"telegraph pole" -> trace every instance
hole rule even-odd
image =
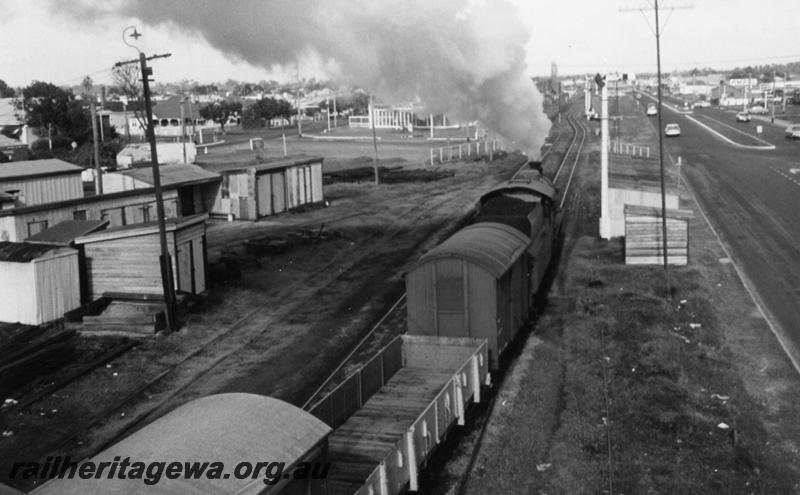
[[[662,85],[660,43],[661,29],[659,17],[659,5],[658,0],[654,0],[654,11],[655,21],[654,32],[656,40],[657,64],[657,81],[658,87],[657,91],[658,105],[657,117],[658,125],[659,160],[662,218],[662,239],[663,261],[667,293],[666,291],[667,298],[671,298],[672,291],[669,272],[667,247],[668,247],[667,231],[666,210],[665,181],[664,176],[663,141],[662,112],[663,108],[662,101]],[[669,6],[670,16],[673,10],[690,7],[686,6]],[[635,8],[633,9],[620,9],[624,11],[637,10],[644,14],[644,8]]]
[[[178,326],[176,315],[176,310],[173,273],[171,257],[168,250],[166,235],[165,215],[158,160],[152,113],[152,107],[149,83],[149,77],[152,73],[152,68],[147,66],[147,61],[172,56],[168,54],[155,55],[148,57],[136,47],[127,43],[124,38],[124,34],[130,27],[123,30],[123,42],[136,49],[139,53],[138,59],[115,63],[115,67],[131,64],[139,63],[142,76],[143,94],[145,105],[147,127],[146,132],[150,146],[153,178],[156,200],[156,204],[161,253],[159,258],[162,278],[162,284],[166,310],[166,320],[167,330],[171,332],[177,330]],[[134,32],[130,36],[136,39],[141,36],[134,27]]]

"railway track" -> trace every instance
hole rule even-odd
[[[568,112],[566,119],[572,131],[572,137],[567,149],[556,168],[552,181],[558,187],[558,180],[565,168],[569,167],[569,175],[563,190],[559,189],[561,193],[561,198],[559,209],[563,209],[567,196],[574,198],[575,194],[570,195],[573,176],[577,168],[586,138],[586,128],[578,116],[577,120],[572,112]],[[485,408],[486,413],[481,417],[475,441],[471,447],[470,454],[464,474],[458,481],[455,491],[458,495],[465,495],[468,490],[470,477],[490,419],[494,410],[497,394],[490,394],[489,402]],[[499,387],[502,383],[503,377],[495,384]],[[513,362],[508,365],[507,370],[513,369]],[[562,228],[561,222],[558,226],[559,233]],[[560,222],[564,221],[565,216],[562,216]],[[552,146],[548,152],[556,147]]]
[[[93,448],[90,455],[100,451],[168,410],[171,403],[194,384],[220,366],[228,359],[263,336],[269,329],[268,321],[274,321],[287,316],[295,310],[297,306],[290,306],[275,312],[267,310],[267,314],[261,314],[265,308],[253,309],[223,329],[217,332],[188,353],[94,416],[87,418],[79,427],[62,439],[50,450],[50,454],[56,454],[73,445],[83,434],[107,423],[109,417],[117,417],[133,410],[124,426],[112,436]],[[462,189],[464,184],[455,184],[442,189],[442,195],[431,195],[426,187],[419,194],[419,200],[398,214],[404,218],[414,218],[422,220],[431,216],[447,201],[448,194]],[[343,252],[329,261],[327,267],[337,264],[343,264],[341,271],[332,277],[331,284],[342,273],[357,267],[362,260],[375,254],[371,249],[357,257],[342,259],[349,255]],[[260,320],[265,322],[259,331],[246,335],[244,341],[234,346],[228,343],[228,338],[248,322]],[[152,394],[156,396],[162,385],[169,382],[179,383],[153,404],[137,410],[135,406],[142,397]],[[390,242],[402,232],[404,226],[399,226],[386,233],[373,233],[367,240],[384,235]],[[319,277],[319,271],[302,276],[291,286],[299,288],[309,283],[311,278]],[[342,218],[331,217],[325,219],[325,224],[334,223]],[[357,212],[346,216],[351,218],[369,213]],[[190,379],[184,377],[188,368],[192,370]],[[317,291],[325,291],[328,284],[321,287]],[[221,354],[219,349],[226,349]]]

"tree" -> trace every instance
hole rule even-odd
[[[242,106],[240,102],[234,102],[226,100],[222,100],[224,101],[212,103],[200,109],[200,113],[203,118],[219,123],[224,133],[224,127],[229,117],[239,115],[242,110]]]
[[[0,79],[0,98],[11,98],[16,96],[15,90],[9,86],[7,84],[4,80]]]
[[[294,114],[294,109],[290,103],[286,100],[267,97],[259,100],[245,110],[243,120],[246,126],[250,127],[258,125],[262,121],[269,121],[276,117],[288,118]]]
[[[22,90],[22,104],[26,113],[26,123],[31,126],[40,129],[40,136],[44,134],[49,127],[58,135],[70,138],[81,144],[91,138],[91,119],[80,102],[76,100],[72,92],[58,87],[50,83],[35,81],[32,84]]]

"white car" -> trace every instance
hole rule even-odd
[[[788,126],[785,130],[785,137],[792,139],[800,139],[800,124],[795,124]]]
[[[646,113],[648,116],[652,116],[657,115],[657,110],[655,105],[654,104],[650,104],[647,108]]]
[[[764,106],[756,105],[751,107],[750,106],[749,113],[754,114],[764,114],[768,113],[768,111]]]
[[[751,121],[751,117],[749,113],[747,112],[738,112],[736,115],[736,121],[739,122],[749,122]]]
[[[665,130],[665,135],[669,137],[675,137],[680,136],[681,132],[681,130],[678,124],[674,123],[671,123],[666,125]]]
[[[710,107],[710,103],[704,100],[700,100],[693,103],[692,108],[706,108]]]

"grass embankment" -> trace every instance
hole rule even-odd
[[[624,266],[622,240],[601,241],[597,237],[599,166],[588,152],[578,174],[579,201],[573,210],[559,272],[551,291],[551,299],[501,390],[469,483],[469,493],[584,493],[779,494],[800,493],[800,404],[800,381],[739,279],[719,243],[687,195],[682,206],[696,209],[690,228],[690,265],[670,268],[670,285],[676,289],[671,300],[665,297],[667,287],[662,267]],[[643,142],[648,126],[632,117],[627,124],[638,130],[629,142]],[[598,149],[596,137],[589,148]]]

